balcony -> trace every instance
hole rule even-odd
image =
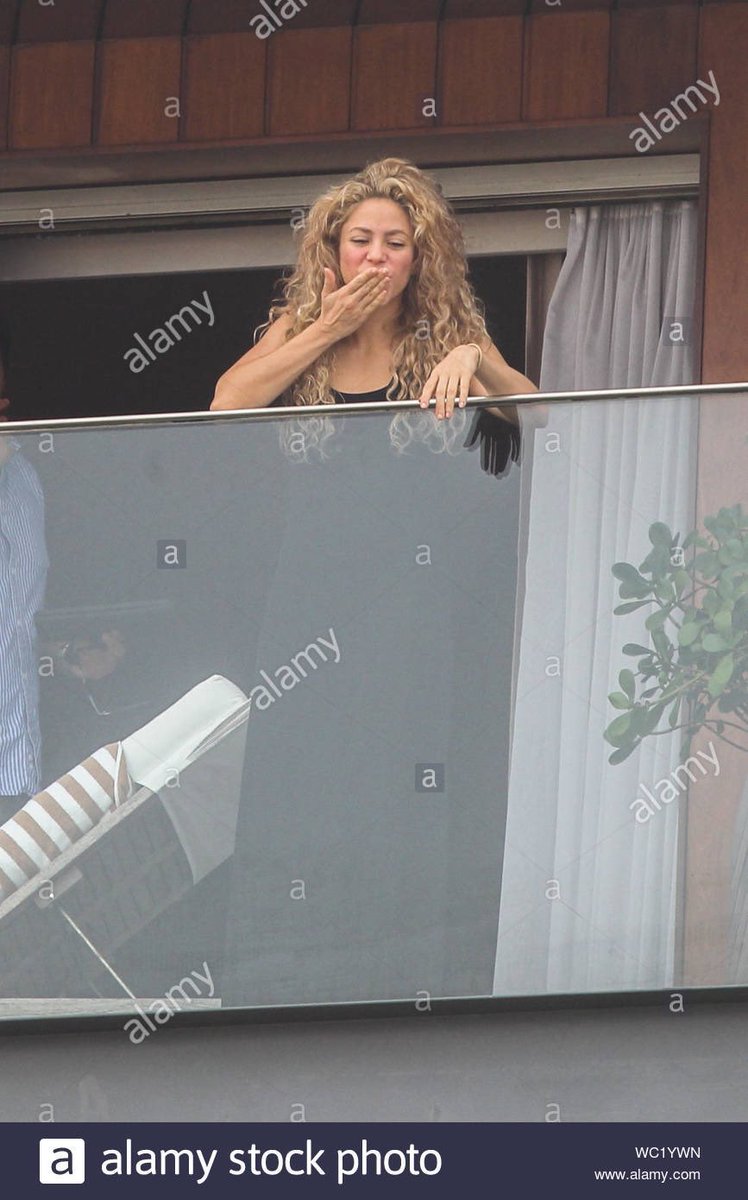
[[[9,1020],[108,1014],[126,1022],[133,1041],[183,1012],[424,1011],[435,1005],[737,987],[748,983],[748,509],[746,501],[746,384],[519,397],[520,461],[488,452],[505,422],[482,412],[497,400],[474,401],[443,423],[412,403],[15,424],[4,427],[0,519],[7,580],[0,644],[13,668],[0,681],[23,697],[23,724],[8,716],[3,731],[35,795],[0,828],[0,1014]]]

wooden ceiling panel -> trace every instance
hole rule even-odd
[[[192,0],[188,17],[188,32],[192,34],[200,34],[238,32],[251,32],[249,19],[252,14],[248,0]]]
[[[17,12],[19,5],[19,0],[0,0],[0,45],[4,45],[10,43],[13,39]]]
[[[350,127],[350,83],[353,31],[350,26],[332,28],[290,29],[271,41],[268,48],[269,102],[269,135],[274,136],[344,132]]]
[[[353,24],[356,16],[357,0],[325,0],[321,3],[317,0],[317,4],[310,2],[308,7],[304,9],[292,18],[290,22],[294,28],[317,27],[339,27]]]
[[[264,133],[264,112],[267,45],[252,33],[245,31],[191,36],[185,40],[184,99],[182,139],[190,142],[261,137]]]
[[[494,17],[512,15],[524,15],[528,7],[528,0],[446,0],[445,8],[442,15],[444,19],[468,19],[486,17]]]
[[[69,41],[20,45],[14,48],[11,81],[9,145],[11,149],[46,150],[88,146],[91,140],[94,78],[95,42]]]
[[[106,0],[106,5],[103,28],[103,37],[108,39],[156,36],[181,35],[184,28],[188,0]]]
[[[610,98],[609,115],[635,114],[641,111],[650,112],[665,105],[696,79],[698,27],[698,11],[697,6],[668,4],[656,11],[649,8],[623,8],[613,13]]]
[[[270,24],[279,23],[279,29],[330,29],[353,24],[357,7],[357,0],[323,0],[322,4],[316,0],[246,0],[245,15],[247,25],[251,25],[253,17],[268,17]]]
[[[608,68],[610,33],[610,13],[602,10],[537,13],[530,18],[525,45],[525,54],[523,119],[533,121],[557,119],[575,119],[606,116],[608,99]]]
[[[358,25],[401,23],[415,21],[437,21],[440,14],[441,0],[361,0],[357,21]]]
[[[629,9],[657,9],[675,4],[680,5],[686,5],[696,8],[699,4],[699,0],[618,0],[616,7],[620,10]],[[727,2],[727,0],[721,0],[721,2]]]
[[[354,130],[367,131],[434,127],[437,117],[429,115],[428,98],[436,98],[437,22],[413,22],[406,24],[357,26],[354,38],[353,100],[352,126]]]
[[[182,40],[176,37],[145,37],[141,39],[121,39],[105,41],[100,47],[99,70],[99,106],[97,122],[96,141],[101,146],[142,145],[178,142],[178,116],[170,113],[171,98],[179,97],[182,53]]]
[[[613,0],[530,0],[530,11],[534,13],[542,13],[546,14],[573,11],[596,10],[610,10],[617,6]]]
[[[97,35],[102,8],[103,0],[68,0],[64,3],[40,5],[39,0],[21,0],[16,41],[20,43],[39,43],[82,40],[94,40]]]
[[[518,122],[521,116],[523,19],[517,15],[444,22],[441,41],[439,117],[441,124],[448,126]]]

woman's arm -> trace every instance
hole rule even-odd
[[[489,413],[513,425],[518,425],[517,407],[515,405],[500,408],[495,406],[486,406],[480,411]],[[495,390],[489,390],[479,379],[477,375],[472,378],[469,390],[469,395],[476,397],[493,395],[497,394]],[[509,392],[505,394],[514,394]]]
[[[332,268],[324,268],[324,282],[321,295],[319,317],[302,331],[287,341],[286,336],[290,323],[290,314],[283,313],[271,326],[257,345],[250,350],[219,379],[211,406],[212,410],[251,408],[266,406],[287,389],[303,372],[336,343],[357,330],[375,310],[387,301],[389,292],[389,278],[384,268],[369,268],[339,288]]]
[[[526,376],[509,366],[494,343],[490,341],[487,346],[483,345],[483,357],[479,368],[475,373],[474,379],[482,386],[481,390],[476,389],[472,394],[481,395],[517,395],[535,392],[539,390]],[[487,406],[485,410],[515,425],[519,424],[516,406],[502,407]]]
[[[244,355],[219,378],[210,407],[213,411],[262,407],[267,406],[299,377],[301,373],[332,345],[335,339],[316,321],[291,339],[286,341],[286,333],[291,324],[291,318],[284,313],[268,329],[257,344]]]
[[[435,367],[426,383],[420,398],[421,407],[426,407],[433,397],[435,401],[435,414],[437,419],[450,418],[456,402],[463,408],[472,388],[477,390],[472,394],[489,395],[516,395],[539,391],[527,377],[510,367],[493,343],[489,342],[483,349],[482,361],[478,370],[478,352],[474,345],[460,345],[448,353]],[[503,409],[490,407],[486,410],[515,425],[519,424],[515,406]],[[476,385],[481,385],[485,390],[478,391]]]

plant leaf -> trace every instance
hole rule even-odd
[[[641,709],[637,710],[637,718],[635,722],[635,727],[637,735],[644,736],[652,732],[656,727],[664,711],[665,705],[662,703],[657,703],[648,709]]]
[[[712,551],[706,551],[697,555],[695,559],[695,565],[698,571],[706,578],[713,578],[719,570],[720,565],[717,554]]]
[[[720,635],[711,633],[704,636],[702,643],[704,650],[710,653],[717,653],[726,651],[731,649],[731,644]]]
[[[698,637],[701,629],[700,625],[694,622],[686,622],[678,632],[678,643],[682,646],[690,646]]]
[[[615,563],[611,567],[612,574],[616,576],[617,580],[624,582],[635,583],[645,583],[639,572],[632,563]]]
[[[633,741],[630,745],[621,747],[617,749],[609,756],[608,761],[610,764],[615,765],[623,761],[630,756],[639,745],[639,741]]]
[[[659,580],[655,587],[655,594],[658,600],[665,604],[672,603],[676,598],[675,590],[671,582],[667,580]]]
[[[707,685],[709,694],[714,698],[720,695],[733,675],[735,663],[732,654],[726,654],[720,659],[711,675]]]
[[[666,635],[660,630],[653,631],[653,641],[656,649],[661,658],[666,660],[670,658],[673,648]]]
[[[668,614],[665,609],[657,609],[646,618],[645,623],[646,628],[651,631],[662,630]]]
[[[672,532],[667,525],[661,522],[655,522],[650,526],[649,533],[649,538],[653,545],[661,545],[666,546],[669,550],[672,544],[673,540]]]
[[[684,591],[691,585],[691,577],[687,571],[681,567],[674,573],[673,580],[678,596],[681,596]]]
[[[626,736],[629,730],[631,723],[631,712],[627,712],[614,719],[604,732],[604,737],[613,745],[617,747],[622,746],[627,739]]]

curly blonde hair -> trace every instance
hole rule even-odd
[[[488,338],[484,307],[469,282],[462,230],[438,183],[408,160],[390,157],[369,164],[350,180],[327,191],[312,206],[305,221],[295,269],[283,284],[282,299],[270,307],[268,321],[255,331],[255,340],[284,313],[291,317],[286,339],[299,334],[320,316],[325,267],[332,269],[340,286],[339,251],[341,231],[355,206],[369,199],[382,198],[398,203],[409,218],[414,244],[414,270],[403,294],[392,352],[393,377],[386,399],[394,401],[418,397],[434,367],[456,346],[470,342],[485,343]],[[464,421],[432,423],[430,413],[413,414],[430,420],[412,420],[409,413],[398,413],[389,430],[393,444],[401,449],[416,437],[429,442],[433,448],[449,449],[464,425]],[[334,345],[305,370],[286,393],[292,405],[335,404],[330,382],[336,349]],[[328,420],[315,421],[316,432],[305,419],[306,438],[296,440],[297,445],[311,441],[320,449],[332,432]]]

